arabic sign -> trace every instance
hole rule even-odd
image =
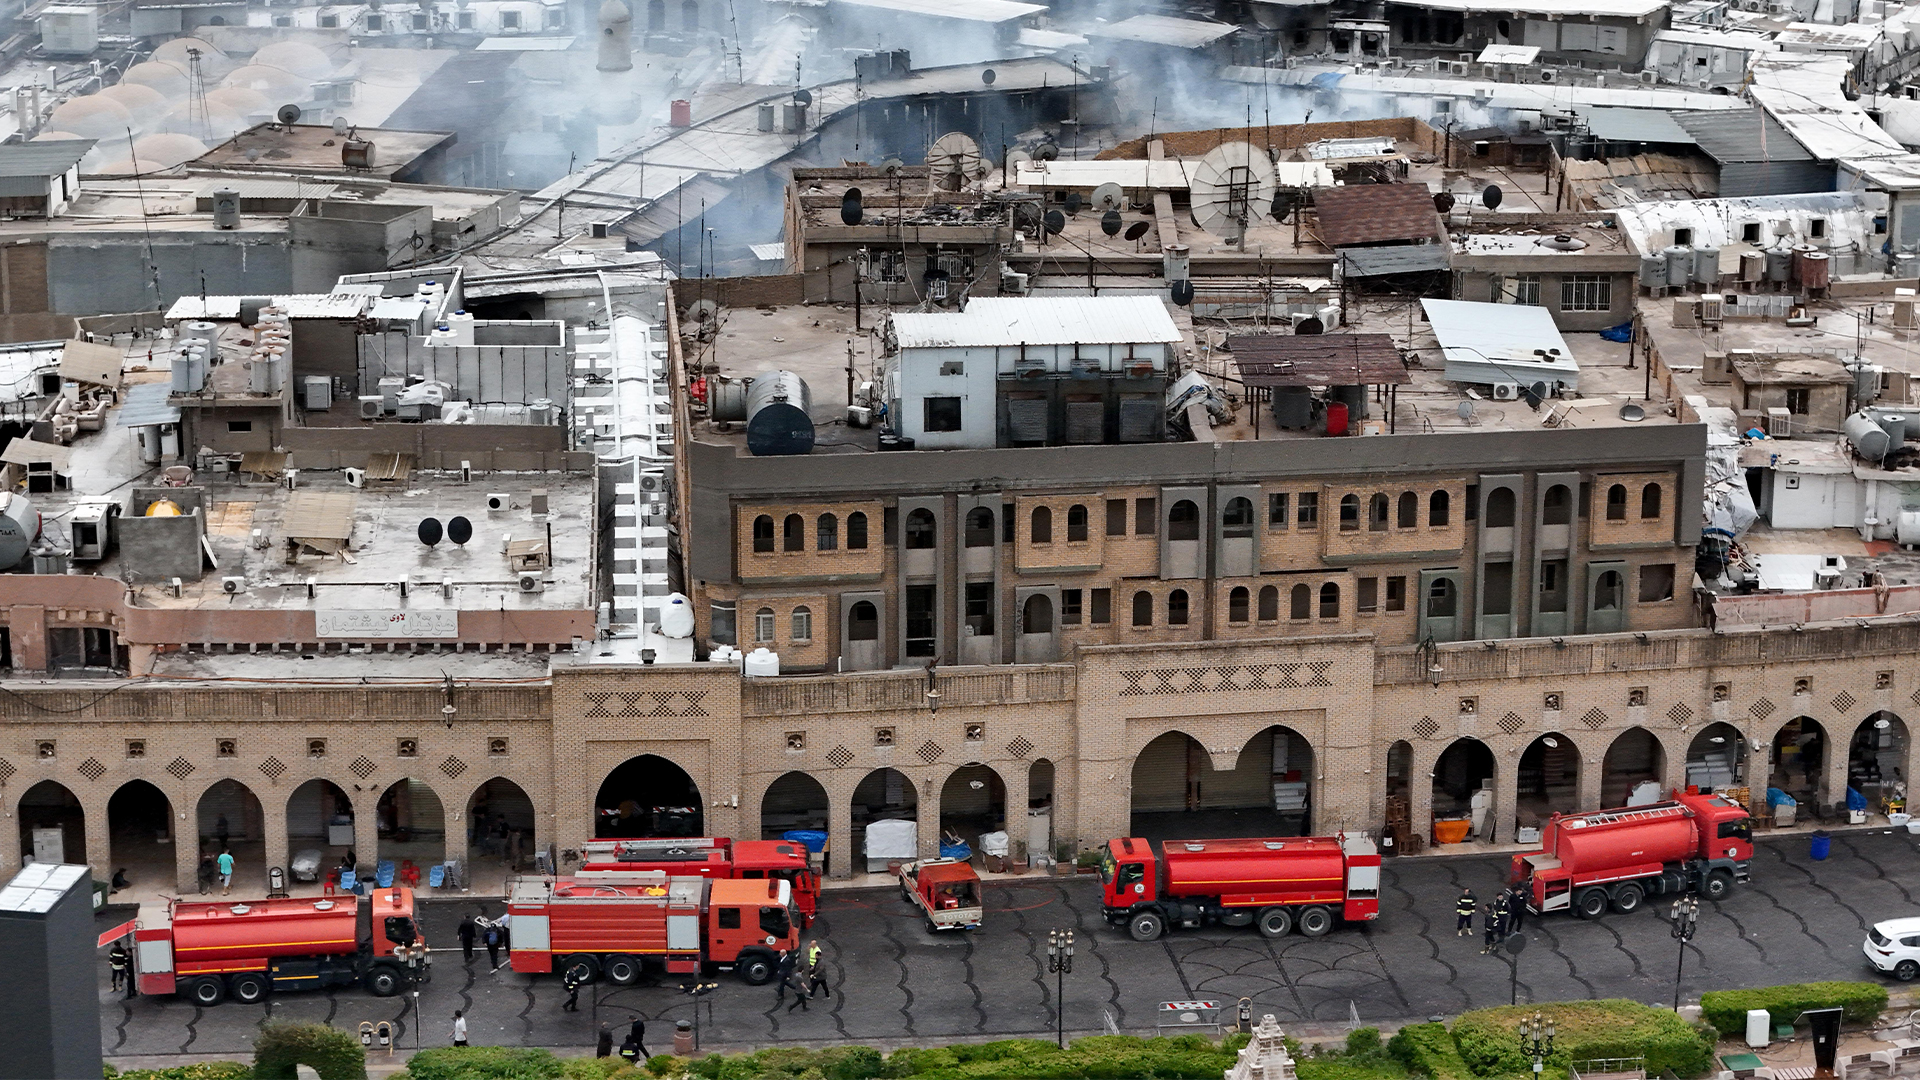
[[[316,635],[321,638],[452,638],[458,636],[458,610],[403,611],[397,610],[323,610],[315,612]]]

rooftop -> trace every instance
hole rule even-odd
[[[893,334],[900,348],[982,347],[1011,347],[1030,345],[1180,342],[1181,335],[1160,299],[1152,296],[1117,296],[1113,297],[985,297],[970,301],[963,312],[895,313],[892,317]]]
[[[420,157],[454,140],[453,132],[429,132],[379,128],[357,128],[343,134],[328,125],[296,124],[260,124],[234,135],[194,161],[194,166],[242,171],[324,173],[348,176],[370,176],[386,179],[407,172]],[[349,139],[371,143],[368,166],[349,166],[342,159]]]

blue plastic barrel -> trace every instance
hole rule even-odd
[[[782,838],[787,841],[804,845],[810,853],[819,853],[823,851],[828,838],[828,832],[816,830],[790,830],[782,833]]]
[[[1823,830],[1813,832],[1811,839],[1810,855],[1813,860],[1819,861],[1827,859],[1830,851],[1831,841],[1830,835]]]

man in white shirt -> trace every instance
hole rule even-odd
[[[464,1018],[463,1011],[457,1010],[454,1015],[453,1032],[453,1045],[457,1047],[464,1047],[468,1045],[468,1034],[467,1023]]]

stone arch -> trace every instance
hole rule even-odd
[[[692,773],[666,757],[648,753],[631,757],[609,772],[602,782],[595,797],[596,837],[703,836],[704,802]]]
[[[408,776],[395,781],[382,791],[375,805],[377,859],[382,862],[391,860],[397,866],[408,860],[421,867],[445,861],[447,848],[447,818],[444,801],[429,782]]]
[[[199,851],[217,856],[223,848],[233,853],[236,863],[236,881],[266,882],[265,810],[256,794],[245,784],[233,778],[223,778],[208,785],[197,798],[195,816],[195,836]]]
[[[682,0],[681,8],[682,18],[682,29],[686,32],[697,32],[701,27],[701,9],[698,0]]]
[[[288,794],[284,809],[286,843],[291,867],[302,851],[318,851],[320,855],[317,877],[323,879],[328,871],[341,865],[350,851],[357,857],[356,830],[359,824],[352,799],[344,787],[328,779],[314,778],[300,783]]]
[[[883,854],[877,857],[868,856],[866,839],[868,827],[877,821],[898,820],[918,822],[920,797],[913,780],[898,769],[883,767],[868,772],[855,787],[850,800],[852,806],[851,833],[853,865],[855,869],[885,869],[885,863],[896,856]]]
[[[1487,496],[1483,525],[1487,528],[1509,528],[1515,525],[1515,493],[1511,487],[1495,487]]]
[[[1562,732],[1550,731],[1541,734],[1529,743],[1519,756],[1516,789],[1516,823],[1521,826],[1540,824],[1553,814],[1573,812],[1579,808],[1581,752],[1575,741]]]
[[[1160,734],[1140,749],[1133,762],[1131,792],[1132,834],[1154,838],[1191,834],[1196,827],[1211,835],[1305,835],[1311,828],[1313,811],[1314,749],[1304,734],[1284,725],[1268,725],[1247,738],[1233,755],[1209,753],[1194,737],[1179,729]]]
[[[177,857],[175,844],[180,842],[172,801],[158,786],[144,779],[132,779],[125,782],[110,795],[107,802],[108,874],[125,869],[129,881],[142,888],[177,880]]]
[[[828,831],[831,800],[824,785],[808,772],[796,770],[784,773],[773,779],[762,793],[760,803],[761,839],[780,839],[783,833],[796,829]]]
[[[666,31],[666,9],[665,0],[648,0],[647,13],[647,30],[651,33],[662,33]]]
[[[1832,749],[1828,731],[1818,720],[1802,715],[1789,719],[1774,732],[1768,748],[1768,778],[1765,786],[1777,787],[1792,795],[1803,804],[1811,803],[1822,786],[1827,762]]]
[[[995,515],[991,508],[984,506],[976,506],[967,512],[963,520],[963,545],[968,548],[982,548],[994,546],[996,540]]]
[[[1743,733],[1731,723],[1715,722],[1705,727],[1690,739],[1685,766],[1686,783],[1707,792],[1743,785],[1747,776],[1748,746]]]
[[[1387,749],[1385,759],[1385,794],[1388,799],[1399,799],[1410,808],[1411,785],[1410,780],[1413,758],[1413,749],[1410,741],[1402,739],[1392,742]]]
[[[970,762],[953,770],[942,783],[939,805],[941,836],[956,835],[978,853],[982,851],[980,838],[983,834],[1007,830],[1007,786],[1003,777],[992,766],[978,762]]]
[[[1600,780],[1600,796],[1603,809],[1658,802],[1665,794],[1666,750],[1660,740],[1646,728],[1635,726],[1623,731],[1611,741],[1603,758]]]
[[[18,798],[14,810],[18,825],[22,863],[36,860],[35,833],[43,829],[41,848],[52,861],[79,864],[88,863],[86,813],[84,805],[73,790],[59,781],[48,779],[31,785]]]
[[[1891,711],[1881,710],[1870,715],[1855,728],[1849,743],[1847,783],[1868,799],[1870,807],[1878,807],[1885,798],[1893,792],[1895,783],[1904,783],[1904,764],[1908,753],[1909,735],[1903,720]]]
[[[524,785],[504,776],[493,776],[476,785],[465,801],[458,841],[448,844],[449,850],[459,850],[468,861],[470,878],[497,869],[503,880],[514,872],[528,868],[537,849],[538,810]]]
[[[1497,768],[1492,750],[1480,739],[1463,736],[1450,743],[1437,758],[1430,776],[1432,787],[1431,815],[1438,833],[1440,822],[1466,819],[1469,823],[1469,835],[1484,836],[1493,830],[1492,815]]]

